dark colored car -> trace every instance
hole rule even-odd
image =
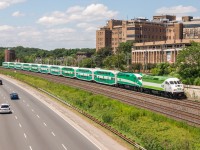
[[[0,85],[2,85],[3,84],[1,79],[0,81]]]
[[[11,93],[10,96],[11,99],[19,99],[19,97],[17,93]]]

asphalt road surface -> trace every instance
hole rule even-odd
[[[13,112],[12,114],[0,114],[0,150],[97,150],[101,149],[93,142],[89,138],[85,136],[79,131],[72,126],[56,113],[48,107],[42,103],[29,93],[23,90],[14,84],[6,80],[3,80],[3,85],[0,86],[0,103],[9,103]],[[10,95],[13,91],[19,94],[20,100],[11,100]]]

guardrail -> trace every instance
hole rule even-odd
[[[112,132],[127,142],[135,147],[140,150],[147,150],[141,146],[133,140],[132,140],[121,133],[117,131],[117,130],[106,124],[100,121],[94,117],[87,113],[74,106],[73,106],[65,101],[48,92],[40,88],[36,88],[43,92],[54,98],[68,106],[73,109],[77,111],[93,121],[98,124]]]

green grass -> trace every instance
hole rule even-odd
[[[48,80],[21,74],[16,72],[10,71],[1,71],[1,73],[10,75],[19,80],[24,81],[29,84],[39,87],[49,92],[75,106],[104,122],[116,129],[130,138],[137,141],[142,145],[149,150],[200,150],[200,128],[190,126],[185,123],[176,121],[168,118],[160,114],[154,113],[149,111],[124,104],[116,100],[100,95],[93,94],[89,92],[74,88],[61,84],[54,83],[49,81]]]

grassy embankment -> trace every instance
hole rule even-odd
[[[69,87],[65,85],[55,83],[36,77],[32,77],[11,71],[1,71],[1,73],[6,74],[12,76],[17,79],[41,88],[55,95],[73,105],[87,112],[95,117],[111,126],[132,139],[133,139],[142,145],[149,150],[200,150],[200,128],[190,126],[185,123],[172,120],[162,115],[151,112],[146,110],[133,107],[104,96],[93,94],[92,93],[75,88]]]

